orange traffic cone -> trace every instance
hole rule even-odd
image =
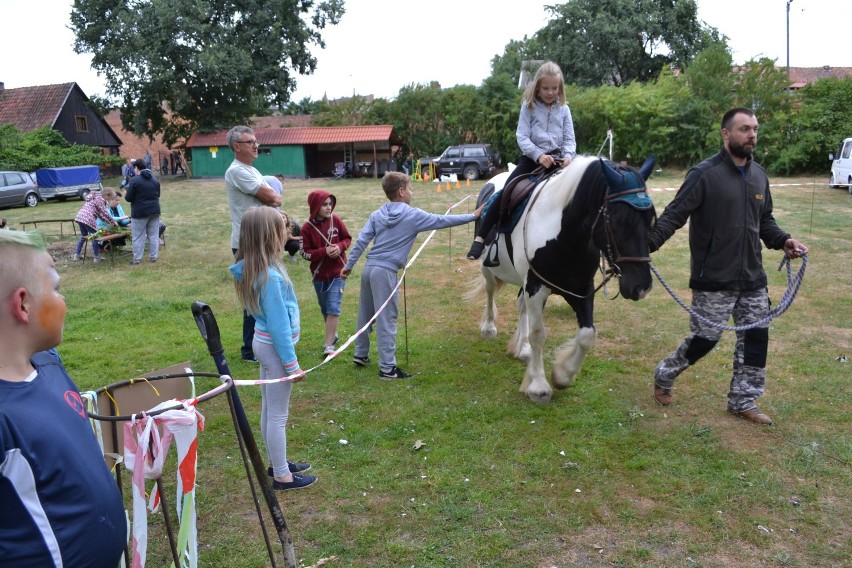
[[[456,189],[460,189],[461,187],[460,183],[457,179],[455,187]]]
[[[466,186],[468,187],[472,186],[471,185],[470,179],[466,179]]]
[[[437,191],[439,194],[442,190],[442,185],[439,183],[437,187]]]

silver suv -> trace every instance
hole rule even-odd
[[[17,171],[0,171],[0,208],[14,207],[24,205],[28,207],[35,207],[39,201],[43,201],[38,186],[29,173]]]

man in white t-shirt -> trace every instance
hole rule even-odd
[[[281,196],[273,190],[263,178],[262,174],[252,165],[258,157],[258,144],[254,131],[248,126],[236,126],[228,132],[227,142],[235,157],[225,174],[225,185],[227,191],[232,230],[231,237],[231,248],[234,255],[237,251],[242,214],[250,207],[265,205],[275,207],[281,207]],[[249,361],[256,361],[251,346],[254,333],[254,318],[244,311],[243,328],[243,344],[241,348],[242,358]]]

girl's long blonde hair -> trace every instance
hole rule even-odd
[[[237,261],[244,260],[242,279],[234,281],[237,296],[246,311],[253,315],[260,315],[260,294],[267,282],[269,268],[275,268],[289,284],[289,277],[283,265],[282,260],[288,236],[289,220],[283,212],[271,207],[261,206],[249,208],[243,215],[241,222],[238,251],[236,257]]]
[[[558,98],[561,106],[566,104],[566,98],[564,90],[564,76],[559,66],[551,61],[545,61],[539,68],[534,76],[533,80],[528,84],[524,92],[523,99],[528,108],[533,108],[542,79],[546,77],[555,77],[559,79],[559,89]]]

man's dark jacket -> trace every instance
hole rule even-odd
[[[159,215],[161,211],[159,202],[160,192],[160,184],[149,169],[143,169],[138,176],[131,178],[125,198],[131,205],[131,218],[145,218],[154,215]]]
[[[656,250],[689,220],[689,241],[691,257],[690,289],[708,291],[734,290],[752,291],[767,287],[767,279],[762,263],[760,240],[770,249],[781,249],[790,236],[779,228],[772,214],[772,204],[768,178],[764,169],[750,158],[742,170],[733,163],[724,147],[719,153],[705,160],[690,170],[672,202],[668,205],[649,234],[649,247],[652,252]]]

